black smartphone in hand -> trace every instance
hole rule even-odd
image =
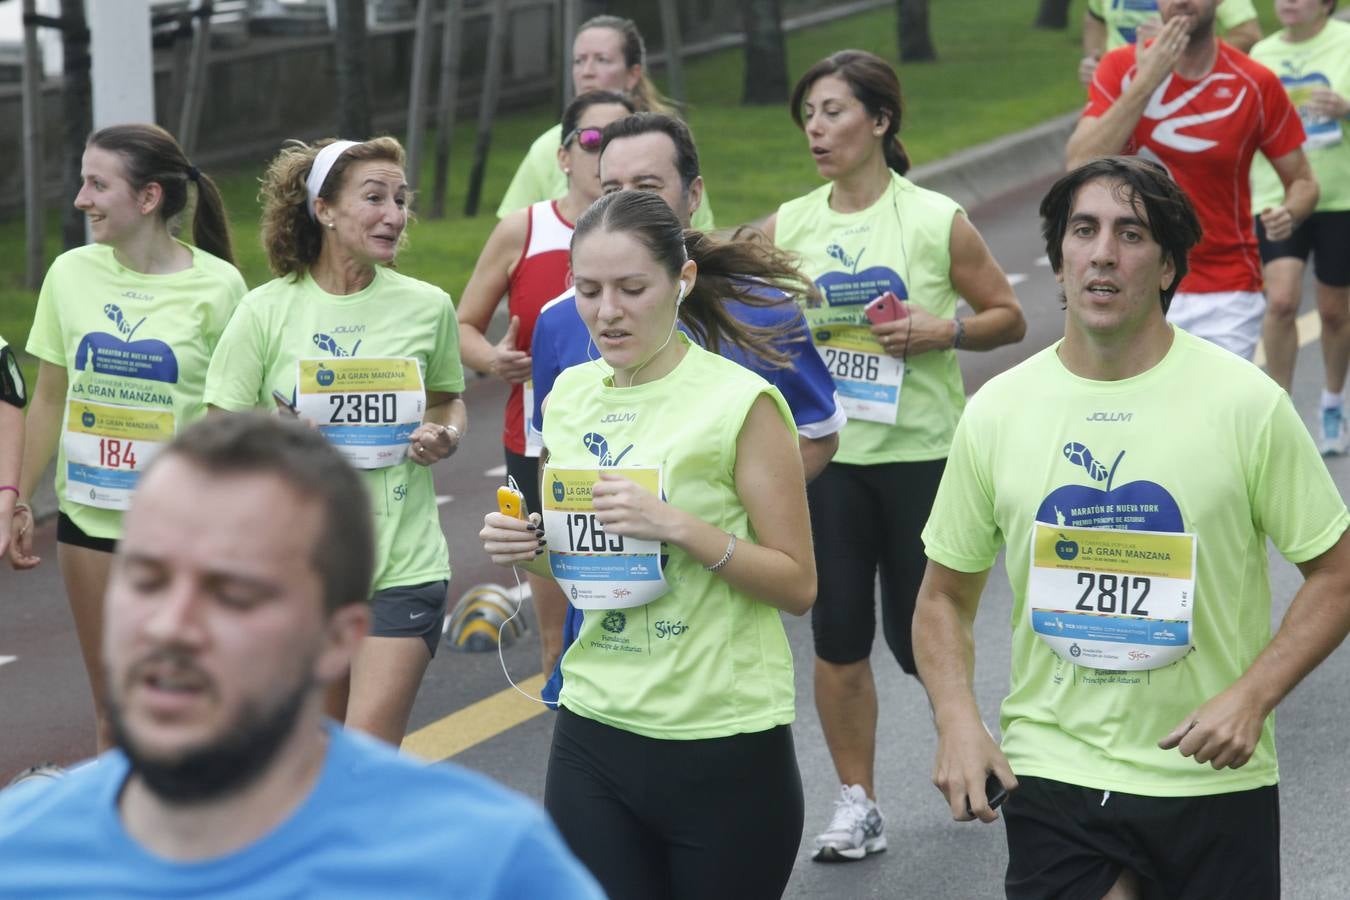
[[[997,775],[993,773],[988,773],[985,785],[986,800],[990,809],[996,809],[1004,803],[1008,796],[1008,791],[1003,786]],[[967,815],[975,816],[968,799],[966,809]]]

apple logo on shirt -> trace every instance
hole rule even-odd
[[[1043,501],[1036,514],[1037,521],[1062,527],[1092,527],[1179,533],[1185,531],[1179,506],[1167,490],[1152,480],[1135,480],[1116,486],[1115,481],[1127,453],[1121,450],[1108,468],[1081,442],[1067,442],[1062,449],[1062,456],[1071,468],[1087,476],[1092,485],[1067,484],[1054,489]],[[1066,552],[1076,556],[1077,547],[1066,539],[1056,544],[1056,552],[1064,559]]]
[[[136,341],[133,337],[149,318],[144,316],[133,326],[117,304],[109,303],[104,306],[104,315],[116,326],[117,334],[102,332],[89,332],[80,340],[75,357],[75,370],[91,370],[96,373],[173,383],[178,382],[178,362],[172,349],[162,340],[144,338]]]
[[[866,304],[887,291],[892,291],[899,300],[908,300],[907,289],[903,280],[895,271],[885,266],[873,266],[859,270],[867,247],[860,249],[856,255],[851,255],[839,243],[832,243],[826,249],[826,254],[846,267],[847,271],[837,270],[828,272],[816,279],[815,283],[830,306],[838,306]]]

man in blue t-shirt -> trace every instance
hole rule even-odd
[[[450,765],[425,767],[322,719],[323,692],[348,668],[369,623],[368,596],[373,564],[372,514],[362,481],[317,431],[255,413],[212,417],[188,429],[156,456],[135,493],[113,564],[105,606],[104,651],[114,749],[63,777],[25,782],[0,794],[0,897],[351,897],[396,896],[601,898],[603,892],[564,846],[542,810],[482,777]]]
[[[781,391],[794,417],[806,480],[810,481],[826,466],[838,447],[838,433],[847,420],[838,404],[833,380],[817,352],[795,299],[767,285],[756,289],[758,295],[781,298],[780,304],[754,305],[734,299],[725,300],[725,309],[739,321],[762,328],[787,328],[779,347],[791,360],[785,368],[771,368],[729,342],[720,341],[719,353],[759,374]],[[625,190],[649,191],[662,197],[687,229],[703,195],[697,150],[688,127],[677,118],[655,113],[638,113],[610,123],[603,132],[600,154],[600,173],[603,193]],[[532,339],[534,410],[529,427],[542,434],[543,403],[562,370],[599,358],[577,309],[571,289],[542,308]],[[583,614],[568,605],[563,623],[563,652],[573,642]],[[555,701],[561,685],[561,670],[547,659],[544,670],[553,672],[542,696]],[[542,629],[559,620],[556,611],[548,609],[549,597],[534,598]]]

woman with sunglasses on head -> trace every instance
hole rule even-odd
[[[560,200],[543,200],[503,217],[489,237],[457,307],[463,362],[477,371],[489,373],[511,384],[505,415],[503,434],[507,471],[521,489],[529,511],[538,511],[538,437],[527,425],[533,413],[531,339],[541,307],[570,287],[569,249],[575,221],[601,195],[598,162],[602,127],[633,112],[633,102],[625,95],[609,91],[590,91],[575,98],[564,113],[562,142],[555,152],[555,164],[567,181],[568,191]],[[543,672],[550,672],[561,648],[566,600],[554,581],[530,576],[532,596],[540,626]],[[509,324],[505,336],[494,346],[484,336],[503,294],[508,297]]]
[[[203,393],[208,360],[246,286],[235,266],[225,210],[215,183],[189,161],[172,135],[154,124],[125,124],[98,129],[89,136],[81,163],[81,187],[73,204],[86,214],[94,244],[65,252],[53,262],[44,279],[26,349],[40,361],[35,389],[28,408],[19,500],[27,501],[56,454],[58,560],[94,699],[99,751],[109,747],[101,646],[103,598],[123,516],[140,472],[173,436],[205,412]],[[16,517],[10,559],[23,569],[39,563],[32,553],[33,520],[25,501]],[[176,237],[176,218],[190,208],[193,246]]]
[[[675,114],[673,106],[657,89],[647,74],[645,43],[633,20],[610,15],[599,15],[588,20],[579,27],[572,45],[572,79],[576,94],[599,90],[627,93],[632,99],[636,110]],[[539,201],[563,197],[569,189],[554,160],[562,135],[568,130],[557,124],[545,132],[532,144],[514,176],[497,210],[498,218]],[[692,226],[706,232],[713,228],[713,214],[705,187],[701,206],[694,213]]]
[[[856,860],[887,846],[873,784],[877,699],[869,659],[875,631],[875,584],[879,572],[884,639],[904,671],[915,674],[910,625],[926,562],[920,535],[938,486],[965,395],[955,349],[987,350],[1022,339],[1026,325],[1009,282],[961,208],[948,197],[920,188],[903,177],[910,163],[898,136],[903,110],[897,73],[881,57],[847,49],[816,63],[798,81],[789,106],[794,121],[805,132],[817,170],[828,182],[807,195],[782,205],[766,226],[778,246],[798,254],[804,272],[815,279],[825,305],[804,312],[848,415],[835,457],[808,489],[819,579],[819,599],[813,610],[816,707],[842,786],[830,823],[816,839],[815,860]],[[961,297],[973,313],[958,315]]]
[[[307,418],[358,468],[368,489],[375,520],[376,568],[371,594],[372,621],[346,679],[329,687],[325,711],[334,719],[397,746],[401,742],[418,689],[439,644],[451,570],[430,468],[454,454],[467,428],[456,319],[447,292],[394,269],[409,218],[404,149],[395,138],[384,136],[361,141],[328,140],[309,145],[291,140],[270,163],[262,180],[262,242],[275,278],[249,293],[241,302],[210,363],[205,397],[213,408],[230,411],[284,407],[279,413]]]
[[[491,512],[479,537],[498,564],[546,564],[583,612],[580,634],[560,660],[564,676],[549,761],[544,803],[573,850],[613,898],[777,898],[787,883],[802,835],[801,786],[789,722],[795,717],[792,659],[779,611],[803,615],[815,598],[815,578],[801,458],[790,411],[779,392],[751,370],[716,354],[719,339],[775,364],[786,361],[772,342],[778,330],[746,327],[725,312],[724,297],[762,306],[777,300],[755,296],[763,284],[796,283],[796,273],[740,242],[723,243],[687,231],[659,194],[621,190],[601,198],[578,221],[571,252],[577,309],[604,364],[577,364],[559,375],[544,408],[544,541],[538,514],[526,520]],[[711,345],[708,351],[676,327],[681,322]]]

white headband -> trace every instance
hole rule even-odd
[[[332,167],[343,152],[360,142],[345,140],[337,140],[321,148],[316,156],[307,178],[307,206],[310,217],[316,221],[315,201]]]

